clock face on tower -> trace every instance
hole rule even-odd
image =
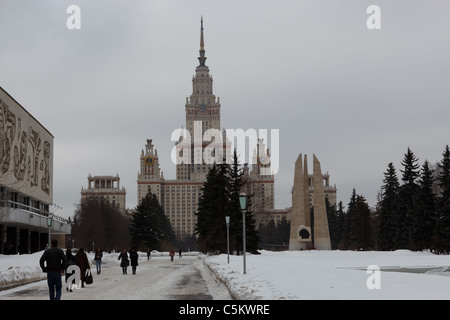
[[[148,156],[144,158],[144,162],[146,166],[152,166],[154,162],[154,157],[152,156]]]

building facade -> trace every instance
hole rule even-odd
[[[48,234],[68,234],[71,230],[67,220],[58,217],[51,212],[56,207],[52,205],[53,201],[53,135],[44,127],[22,106],[0,86],[0,238],[2,242],[1,253],[30,253],[44,249],[48,242]],[[51,227],[47,226],[47,219],[52,222]]]
[[[118,175],[114,176],[94,176],[88,175],[88,187],[81,190],[81,202],[85,199],[99,199],[107,202],[118,209],[123,215],[127,215],[126,204],[126,191],[124,187],[120,188],[120,178]]]

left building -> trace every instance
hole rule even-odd
[[[50,234],[64,240],[64,235],[71,232],[70,222],[51,213],[53,201],[53,135],[6,91],[0,87],[0,238],[2,242],[0,250],[1,254],[16,253],[32,253],[44,249],[48,243]]]
[[[126,191],[124,187],[120,188],[120,178],[118,174],[115,176],[93,176],[89,174],[88,179],[88,188],[81,188],[81,200],[88,199],[94,199],[101,200],[105,201],[118,209],[121,214],[127,215],[126,204]]]

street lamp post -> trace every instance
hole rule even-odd
[[[230,216],[226,216],[225,218],[227,229],[227,261],[228,265],[230,263],[229,256],[229,230],[230,220]]]
[[[247,209],[247,196],[244,192],[242,195],[241,193],[239,197],[240,203],[240,207],[242,212],[243,228],[243,273],[246,274],[246,221],[245,216]]]
[[[51,230],[53,222],[53,216],[48,216],[46,219],[48,230],[48,248],[50,248],[51,240]]]

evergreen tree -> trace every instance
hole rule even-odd
[[[414,250],[422,250],[431,248],[433,235],[435,229],[436,219],[436,198],[433,192],[433,181],[434,183],[433,173],[429,165],[428,161],[425,161],[422,168],[421,176],[419,182],[419,190],[416,204],[417,206],[417,214],[413,220],[411,232],[412,248]]]
[[[260,240],[260,244],[262,248],[269,249],[275,244],[277,244],[276,238],[277,228],[275,222],[272,218],[269,222],[264,224],[260,226],[259,231],[261,239]]]
[[[158,250],[168,250],[173,244],[175,240],[175,235],[169,220],[165,214],[164,210],[160,204],[156,195],[149,192],[145,197],[141,199],[130,219],[130,226],[131,246],[136,247],[137,250],[155,249]]]
[[[416,203],[419,191],[419,187],[416,181],[419,175],[419,167],[418,160],[408,146],[407,152],[404,156],[402,163],[404,170],[401,170],[402,174],[402,180],[404,184],[400,186],[398,194],[398,210],[396,216],[397,219],[396,224],[397,228],[396,233],[396,248],[402,248],[409,249],[414,246],[412,243],[410,233],[412,229],[412,224],[417,216]]]
[[[354,230],[352,230],[353,219],[354,217],[354,213],[356,206],[357,195],[355,189],[353,189],[350,201],[348,204],[348,208],[343,217],[343,222],[342,233],[341,238],[339,244],[339,249],[344,250],[350,249],[354,240]]]
[[[364,196],[358,194],[356,201],[352,220],[353,240],[351,245],[353,249],[360,250],[368,250],[373,248],[372,233],[371,212],[367,201]]]
[[[392,162],[388,164],[388,168],[384,175],[381,199],[378,205],[378,230],[377,245],[379,250],[393,250],[396,248],[395,243],[395,234],[398,229],[396,225],[397,221],[395,217],[398,211],[398,197],[399,183],[393,163]]]
[[[289,221],[284,217],[282,217],[280,221],[277,224],[277,231],[276,229],[277,238],[276,243],[280,245],[286,245],[286,247],[289,243],[290,233],[290,221]]]
[[[229,185],[230,203],[231,209],[230,214],[231,218],[230,225],[230,235],[233,239],[233,246],[236,252],[242,252],[243,236],[242,217],[242,212],[240,208],[240,202],[239,198],[242,188],[246,182],[243,177],[244,173],[243,171],[239,166],[237,154],[236,150],[234,150],[234,154],[233,163],[230,167],[230,176]],[[251,207],[252,195],[247,195],[247,205],[248,209],[245,213],[246,223],[246,251],[256,253],[256,251],[259,247],[260,238],[258,230],[256,230],[256,221],[253,213],[250,209]]]
[[[343,235],[344,223],[345,214],[344,207],[342,202],[341,200],[338,204],[336,213],[337,215],[335,222],[336,224],[335,231],[336,229],[336,234],[335,245],[336,245],[335,249],[338,249],[341,242],[342,236]]]
[[[245,184],[242,171],[239,167],[235,150],[233,165],[224,164],[215,164],[209,172],[205,183],[202,189],[203,193],[199,201],[197,216],[196,234],[198,235],[198,240],[199,250],[203,252],[214,253],[226,252],[227,245],[225,216],[230,216],[230,247],[235,249],[236,252],[242,252],[243,237],[242,210],[241,212],[239,197],[242,186]],[[248,252],[256,252],[259,246],[259,235],[256,229],[256,221],[250,209],[245,212],[246,224],[246,248]],[[248,195],[247,206],[251,209],[251,201],[252,195]]]
[[[340,232],[338,222],[338,213],[336,209],[336,205],[331,206],[329,201],[328,198],[325,198],[325,202],[327,215],[329,231],[330,235],[330,240],[332,249],[336,249],[337,247],[338,242],[339,244]]]
[[[371,212],[365,197],[357,194],[355,189],[353,189],[347,212],[343,215],[342,203],[340,203],[339,211],[342,217],[338,218],[343,220],[342,235],[339,243],[338,248],[344,250],[366,250],[373,248],[372,229]]]
[[[447,254],[450,253],[450,152],[448,144],[444,152],[442,160],[438,167],[439,169],[438,180],[441,192],[438,199],[438,204],[436,226],[433,242],[436,253],[443,253]]]
[[[228,168],[226,164],[215,165],[215,163],[208,173],[206,181],[202,189],[202,195],[199,200],[197,215],[197,222],[195,232],[198,236],[198,246],[200,251],[206,253],[219,253],[226,252],[227,247],[226,228],[225,216],[230,215],[231,210],[229,190],[229,179]]]

